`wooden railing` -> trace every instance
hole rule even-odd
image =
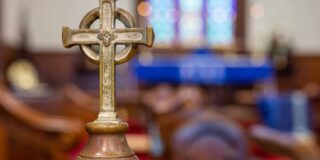
[[[50,159],[57,160],[70,159],[68,152],[75,146],[81,137],[84,129],[84,123],[79,120],[65,117],[48,115],[38,111],[27,105],[13,96],[8,89],[1,85],[0,90],[0,107],[1,111],[0,122],[1,130],[3,130],[5,134],[0,134],[0,139],[1,147],[0,151],[5,152],[0,154],[9,159],[31,159],[35,160],[39,159]]]

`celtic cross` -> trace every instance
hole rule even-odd
[[[91,11],[85,16],[80,24],[80,29],[71,29],[64,26],[62,36],[64,46],[68,48],[79,44],[82,51],[91,62],[99,65],[100,73],[100,112],[96,122],[119,123],[115,109],[115,65],[124,63],[130,60],[132,56],[136,53],[138,44],[144,45],[150,47],[153,45],[154,37],[154,33],[152,27],[143,28],[136,28],[136,23],[134,18],[129,13],[122,9],[116,8],[115,3],[116,0],[100,0],[99,8],[97,8]],[[123,23],[126,28],[122,29],[115,29],[115,22],[116,18]],[[120,54],[116,54],[116,45],[125,45],[125,49]],[[99,20],[99,29],[90,29],[91,25],[97,20]],[[99,53],[92,49],[92,45],[99,45],[100,47]]]

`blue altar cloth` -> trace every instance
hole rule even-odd
[[[237,85],[249,85],[264,80],[274,78],[274,71],[269,60],[263,59],[253,59],[248,56],[239,56],[232,58],[226,58],[218,55],[208,54],[192,54],[188,55],[173,56],[167,55],[160,55],[154,56],[151,62],[147,64],[140,63],[137,58],[133,63],[137,79],[143,82],[152,84],[161,83],[168,83],[179,84],[186,83],[206,85],[222,85],[226,84]]]

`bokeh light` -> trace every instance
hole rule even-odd
[[[148,2],[141,2],[138,6],[137,8],[139,16],[140,15],[146,17],[150,16],[152,13],[152,5]]]
[[[265,15],[265,7],[263,5],[259,4],[255,3],[257,4],[253,4],[250,9],[250,14],[253,18],[260,19],[264,17]]]

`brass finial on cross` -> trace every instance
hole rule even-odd
[[[63,40],[63,45],[68,48],[79,44],[82,51],[90,61],[100,66],[100,112],[96,122],[119,123],[115,110],[115,65],[124,63],[130,60],[130,59],[136,52],[138,44],[144,45],[150,47],[153,45],[154,37],[154,33],[152,28],[148,27],[144,29],[140,28],[133,28],[137,26],[135,20],[126,10],[116,8],[115,1],[117,0],[100,0],[99,8],[97,8],[91,11],[85,16],[80,24],[80,29],[71,29],[67,27],[64,27],[62,36]],[[115,29],[115,22],[116,18],[123,23],[126,28],[122,29]],[[116,56],[116,45],[124,45],[126,46],[122,53]],[[90,29],[90,27],[99,18],[99,29]],[[100,45],[100,53],[97,53],[92,49],[91,45]]]

